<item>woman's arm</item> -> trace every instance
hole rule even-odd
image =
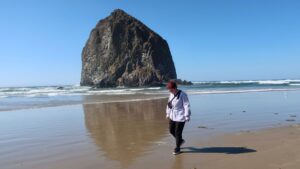
[[[185,120],[188,121],[190,120],[191,112],[190,108],[190,104],[186,93],[182,93],[182,97],[184,109],[184,112]]]

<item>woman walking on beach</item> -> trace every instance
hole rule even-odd
[[[174,150],[173,154],[176,155],[180,153],[180,149],[181,145],[186,141],[182,138],[182,134],[185,123],[186,122],[190,120],[191,111],[190,110],[190,104],[186,93],[182,91],[177,89],[177,85],[175,81],[169,81],[166,86],[170,93],[170,94],[166,110],[166,118],[169,119],[169,130],[170,132],[174,137],[176,141],[176,146]]]

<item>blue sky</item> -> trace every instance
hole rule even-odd
[[[0,7],[0,86],[62,85],[67,84],[79,84],[81,69],[81,52],[91,30],[99,20],[107,16],[116,8],[120,8],[142,21],[168,41],[179,78],[196,81],[218,80],[277,79],[287,78],[292,79],[300,79],[300,1],[294,0],[193,0],[188,1],[160,0],[74,0],[0,0]]]

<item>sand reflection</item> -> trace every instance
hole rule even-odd
[[[150,146],[159,141],[167,134],[167,123],[165,120],[165,108],[167,100],[165,99],[158,99],[156,100],[150,100],[131,102],[108,103],[92,104],[87,104],[83,105],[85,117],[85,124],[92,138],[95,142],[105,154],[106,157],[112,160],[116,160],[120,162],[122,166],[128,166],[138,157],[149,150]]]

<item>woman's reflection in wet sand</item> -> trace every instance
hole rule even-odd
[[[147,152],[153,143],[160,141],[168,132],[167,129],[167,123],[165,120],[165,111],[167,99],[158,99],[154,100],[150,100],[127,102],[110,103],[88,104],[83,105],[86,126],[91,135],[91,137],[104,153],[106,157],[112,160],[120,161],[122,166],[129,166],[134,160],[136,158]]]

